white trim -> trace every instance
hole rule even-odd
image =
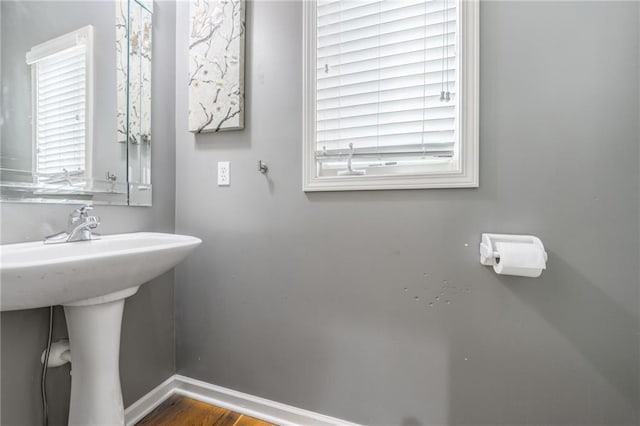
[[[417,175],[377,176],[373,175],[338,177],[317,177],[317,166],[315,158],[316,112],[316,0],[303,1],[303,136],[303,188],[304,192],[399,189],[444,188],[470,188],[479,186],[479,5],[479,0],[460,0],[459,14],[460,22],[460,83],[464,109],[460,110],[460,150],[459,166],[451,171]]]
[[[94,41],[93,26],[89,25],[78,31],[87,31],[83,34],[86,38],[86,47],[87,51],[86,56],[86,102],[85,109],[86,113],[85,120],[85,179],[91,179],[93,176],[93,150],[94,128]]]
[[[316,174],[315,146],[316,124],[316,81],[315,79],[317,27],[317,4],[315,0],[303,1],[303,50],[302,55],[303,63],[302,100],[303,108],[302,112],[303,126],[303,132],[302,136],[303,144],[303,190],[308,191],[317,179]]]
[[[182,395],[243,414],[283,426],[309,426],[313,425],[324,426],[332,425],[339,426],[358,426],[357,424],[273,401],[222,387],[180,375],[174,375],[142,397],[125,410],[125,426],[133,426],[170,396],[175,394]]]
[[[78,45],[92,43],[93,32],[93,28],[90,24],[79,29],[44,42],[32,47],[29,52],[26,53],[26,64],[31,65],[49,56]]]
[[[38,145],[38,141],[36,127],[37,127],[36,123],[38,111],[37,105],[38,99],[38,92],[37,83],[38,77],[36,68],[38,64],[30,66],[31,78],[31,132],[32,136],[31,141],[31,154],[32,166],[31,170],[32,174],[32,183],[38,183],[37,169],[38,159],[37,153]]]
[[[170,377],[125,409],[125,426],[133,426],[170,396],[175,393],[176,382],[175,384],[175,375]]]

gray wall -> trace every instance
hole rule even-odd
[[[481,178],[480,189],[395,191],[305,194],[301,190],[301,2],[260,0],[247,5],[247,116],[245,131],[195,136],[187,132],[187,5],[178,4],[176,122],[176,232],[201,236],[204,245],[176,270],[177,369],[180,373],[237,390],[354,421],[373,424],[433,425],[440,424],[637,425],[638,421],[639,184],[638,75],[639,12],[637,2],[483,2],[481,9]],[[537,280],[498,276],[478,263],[477,247],[481,232],[533,233],[543,239],[549,254],[548,270]],[[231,187],[215,186],[216,161],[231,160]],[[255,171],[258,158],[269,162],[268,178]]]
[[[174,232],[175,178],[174,108],[175,6],[172,2],[156,1],[154,20],[153,132],[154,136],[153,159],[153,208],[96,206],[95,213],[103,219],[99,231],[106,234],[136,231]],[[120,367],[125,406],[130,404],[171,375],[175,371],[173,296],[173,273],[168,273],[141,287],[138,293],[126,301],[123,323]],[[46,341],[47,309],[32,310],[1,313],[1,421],[3,425],[38,425],[41,419],[39,386],[40,374],[39,358]],[[1,243],[7,243],[36,240],[64,228],[71,205],[4,204],[0,205],[1,219]],[[49,389],[51,425],[66,425],[70,382],[69,367],[49,370]],[[62,315],[58,315],[55,338],[67,336]]]

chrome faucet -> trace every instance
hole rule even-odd
[[[96,229],[100,223],[100,219],[95,216],[89,216],[89,212],[94,208],[88,205],[83,205],[72,212],[69,217],[68,226],[67,230],[48,236],[44,240],[44,244],[50,244],[70,242],[95,240],[100,238],[99,234],[92,233],[92,230]]]

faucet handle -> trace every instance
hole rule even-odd
[[[86,216],[87,212],[93,210],[93,206],[91,205],[83,205],[75,210],[81,214]]]
[[[72,213],[73,216],[87,216],[89,211],[93,210],[93,206],[89,205],[83,205],[80,207],[75,209]]]
[[[89,205],[81,205],[83,206],[77,208],[70,214],[69,219],[69,225],[74,225],[80,221],[81,220],[86,220],[89,211],[93,210],[93,206]]]

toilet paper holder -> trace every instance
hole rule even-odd
[[[495,266],[499,261],[499,254],[496,249],[496,243],[500,242],[507,243],[513,243],[532,244],[541,248],[544,254],[544,259],[547,263],[548,257],[542,242],[538,237],[529,235],[496,234],[487,233],[483,233],[480,245],[480,264],[488,266]]]

